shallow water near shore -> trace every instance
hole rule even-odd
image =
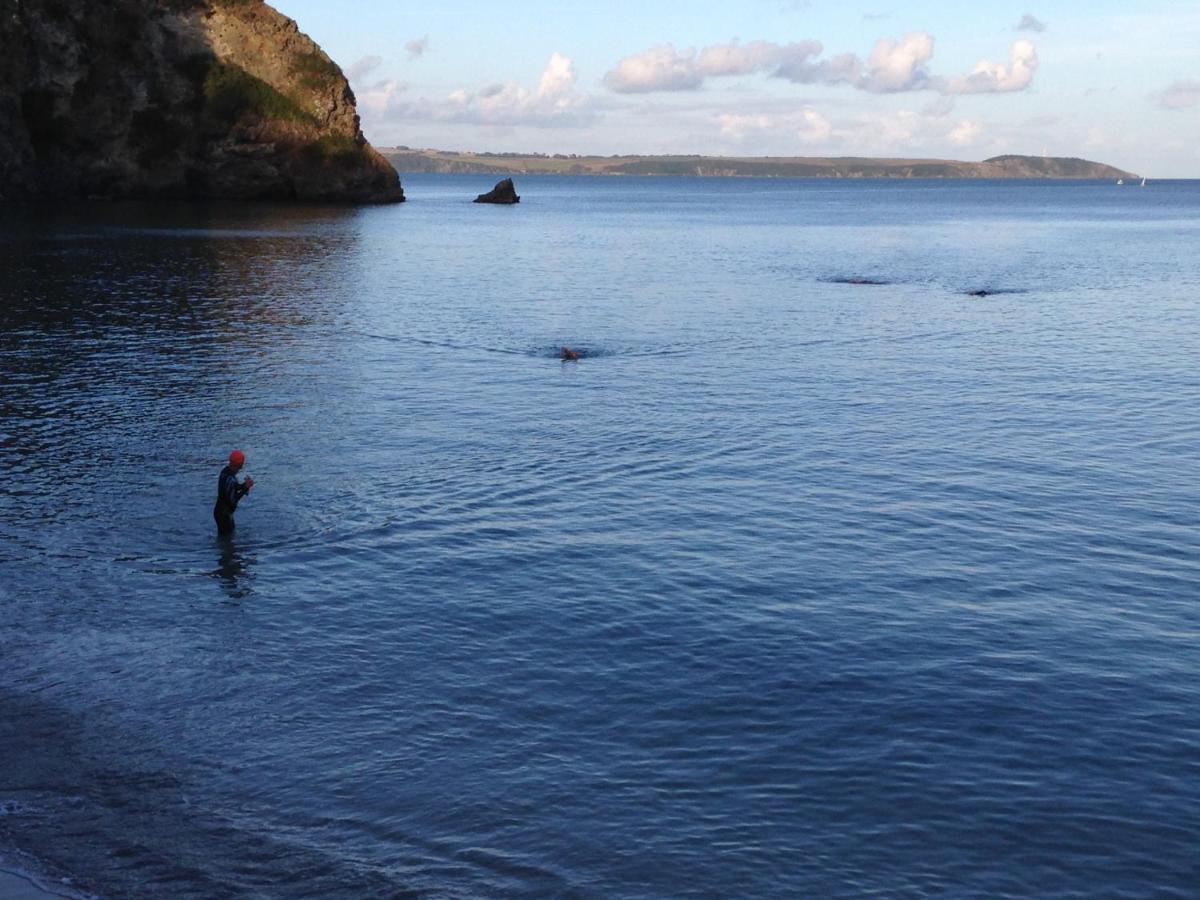
[[[517,208],[472,205],[494,178],[409,175],[403,207],[123,206],[0,209],[0,844],[33,854],[101,897],[522,897],[1195,896],[1200,877],[1200,327],[1200,181],[1150,184],[523,178]],[[210,511],[223,458],[236,445],[256,482],[230,542],[217,540]]]

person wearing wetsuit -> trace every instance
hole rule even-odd
[[[237,482],[237,474],[245,464],[245,454],[239,450],[235,450],[230,453],[229,463],[222,471],[219,477],[217,498],[213,512],[219,534],[223,536],[231,535],[235,528],[233,515],[240,499],[250,492],[254,482],[248,475],[243,483]]]

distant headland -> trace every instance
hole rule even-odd
[[[8,0],[0,22],[0,200],[166,198],[309,200],[366,203],[403,201],[404,195],[396,172],[363,138],[352,90],[340,68],[292,21],[260,0],[110,0],[101,4],[56,0]]]
[[[520,174],[525,175],[551,174],[736,177],[914,178],[971,179],[1134,179],[1134,174],[1102,163],[1076,158],[1011,155],[998,156],[978,162],[930,159],[847,157],[725,157],[690,155],[630,156],[592,156],[459,152],[398,147],[379,150],[402,173]]]

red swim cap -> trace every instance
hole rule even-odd
[[[237,466],[244,465],[245,461],[245,455],[243,451],[239,450],[234,450],[230,453],[229,460],[229,464]]]

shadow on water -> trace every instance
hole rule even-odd
[[[597,359],[617,356],[628,357],[678,356],[694,353],[701,348],[696,346],[681,346],[673,347],[668,345],[645,347],[632,346],[622,347],[602,346],[591,344],[561,344],[541,345],[524,350],[524,355],[542,358],[549,358],[568,362],[586,359]]]
[[[863,277],[852,276],[848,277],[833,277],[817,279],[823,283],[856,286],[891,286],[905,284],[903,281],[873,277]],[[1008,295],[1029,293],[1025,288],[989,287],[985,287],[964,289],[958,288],[957,292],[965,296],[980,298],[996,295]]]
[[[163,335],[212,335],[214,323],[237,336],[246,320],[268,323],[294,320],[300,313],[289,306],[290,293],[304,285],[304,261],[344,251],[355,221],[352,210],[248,204],[130,204],[21,206],[0,208],[0,266],[6,274],[0,313],[0,330],[11,332],[67,327],[85,352],[90,345],[80,337],[99,337],[120,328],[153,329]]]
[[[170,897],[182,900],[232,896],[409,897],[421,895],[407,887],[402,876],[365,867],[279,835],[247,833],[228,812],[236,803],[212,790],[212,779],[225,765],[186,760],[167,746],[147,754],[146,750],[162,740],[157,721],[134,725],[112,719],[105,710],[93,707],[79,713],[50,697],[33,697],[0,688],[0,854],[9,848],[34,857],[39,871],[60,878],[72,872],[73,887],[54,892],[56,896]]]
[[[359,336],[381,341],[400,344],[409,344],[423,347],[456,351],[466,353],[482,353],[512,355],[522,355],[520,351],[507,348],[476,345],[448,340],[432,339],[400,335],[383,335],[364,332],[358,332]]]
[[[893,286],[915,283],[910,281],[871,276],[836,276],[816,279],[822,283],[855,286]],[[985,286],[973,288],[954,288],[956,292],[966,296],[981,298],[996,295],[1021,294],[1029,292],[1022,288],[996,287]],[[938,286],[936,282],[927,282],[931,287]],[[951,289],[947,284],[946,289]]]
[[[636,357],[667,355],[683,355],[691,352],[696,348],[663,346],[653,347],[615,347],[573,343],[568,344],[558,343],[549,345],[539,345],[522,352],[527,356],[556,359],[564,362],[617,356]]]
[[[1029,293],[1024,289],[996,288],[981,288],[962,291],[965,296],[980,298],[996,295],[1008,295]]]
[[[220,551],[217,569],[211,573],[231,600],[238,601],[244,600],[253,594],[253,574],[250,568],[255,559],[239,549],[233,537],[218,537],[217,541]]]
[[[824,283],[866,286],[884,286],[896,283],[885,279],[870,277],[847,276],[818,279]]]
[[[384,342],[474,354],[494,354],[555,359],[567,361],[577,358],[563,355],[564,348],[573,351],[579,359],[590,359],[614,356],[635,356],[682,355],[691,352],[693,348],[683,347],[638,347],[618,348],[584,344],[541,344],[520,348],[473,345],[458,341],[425,338],[401,335],[384,335],[358,331],[359,336]]]

